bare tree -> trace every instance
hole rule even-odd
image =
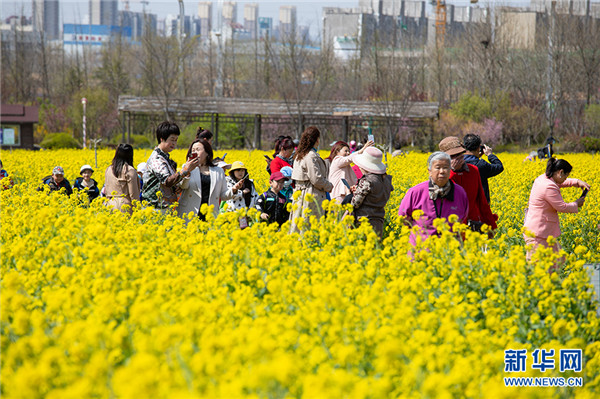
[[[171,119],[169,109],[171,105],[172,98],[176,96],[178,89],[180,54],[176,37],[159,37],[148,32],[142,39],[142,54],[139,63],[142,73],[142,79],[145,94],[160,98],[166,119]]]
[[[111,39],[108,45],[103,48],[101,52],[101,64],[95,71],[94,75],[99,82],[101,86],[108,90],[110,101],[116,104],[119,95],[127,93],[130,87],[130,78],[127,65],[132,65],[133,60],[127,55],[131,54],[131,46],[125,43],[124,38],[120,35],[114,35]]]
[[[578,66],[585,77],[583,81],[583,88],[587,105],[592,104],[594,97],[598,101],[598,97],[596,88],[600,86],[600,20],[591,18],[590,16],[586,16],[583,20],[579,19],[572,30],[573,45],[576,51],[576,58]]]
[[[31,79],[35,74],[34,62],[36,58],[35,44],[32,36],[26,34],[20,25],[14,24],[7,40],[2,40],[2,69],[1,73],[2,77],[2,102],[9,102],[24,103],[34,101],[37,90],[36,79]]]
[[[312,102],[313,105],[322,99],[326,89],[330,86],[333,75],[332,60],[333,55],[331,49],[324,48],[319,51],[310,48],[310,43],[307,35],[298,38],[294,25],[292,31],[284,36],[279,44],[271,41],[265,41],[267,56],[271,65],[270,72],[266,79],[273,79],[273,86],[278,95],[284,100],[290,116],[297,116],[297,137],[303,130],[303,116],[307,102]]]
[[[412,104],[410,96],[412,87],[417,83],[415,79],[418,60],[410,50],[405,52],[395,48],[382,50],[376,42],[367,59],[368,76],[370,77],[371,87],[369,91],[371,99],[376,105],[380,112],[384,116],[386,136],[386,142],[390,153],[394,150],[394,138],[399,127],[394,123],[399,119],[406,117]]]

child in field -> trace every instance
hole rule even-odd
[[[64,177],[64,170],[61,166],[57,166],[53,168],[52,175],[45,177],[42,181],[42,186],[38,188],[38,191],[43,191],[43,186],[48,186],[51,191],[59,191],[63,188],[65,189],[64,192],[68,197],[73,193],[72,188],[69,181]]]
[[[280,171],[287,180],[284,181],[284,185],[280,192],[282,194],[288,199],[286,200],[291,200],[293,193],[293,189],[294,189],[291,178],[292,172],[292,168],[288,166],[285,166],[280,169]]]
[[[229,174],[226,178],[228,190],[233,188],[240,180],[244,180],[242,188],[236,192],[232,199],[227,201],[227,211],[235,211],[244,208],[254,208],[256,204],[256,200],[258,199],[258,195],[255,189],[254,182],[249,177],[247,169],[243,163],[239,161],[235,161],[232,165]]]
[[[287,204],[291,202],[290,198],[285,196],[281,191],[284,187],[285,182],[289,180],[281,171],[277,172],[273,172],[270,177],[270,189],[261,195],[257,200],[256,207],[259,210],[261,219],[266,221],[269,223],[277,222],[280,226],[289,219],[289,212],[287,209]]]
[[[7,171],[3,169],[3,165],[1,160],[0,162],[0,180],[7,179],[0,183],[0,189],[6,189],[11,188],[14,184],[14,183],[11,178],[8,177],[8,173]]]

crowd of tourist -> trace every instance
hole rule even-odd
[[[213,137],[210,131],[200,128],[186,155],[186,160],[180,169],[169,153],[176,148],[180,130],[174,122],[163,122],[156,129],[157,145],[146,162],[133,167],[133,147],[128,144],[119,144],[111,165],[106,170],[103,190],[92,177],[94,170],[90,165],[83,165],[72,189],[61,166],[54,167],[51,175],[43,179],[43,186],[51,191],[62,190],[69,196],[75,190],[85,190],[90,201],[102,195],[108,198],[106,205],[123,212],[131,212],[134,201],[143,200],[160,212],[167,213],[175,203],[177,215],[188,221],[195,217],[205,220],[204,205],[211,206],[215,216],[220,212],[229,212],[256,207],[262,221],[281,225],[290,220],[290,231],[301,231],[300,225],[308,226],[311,215],[319,217],[325,213],[322,204],[327,199],[350,205],[356,225],[366,218],[379,237],[383,237],[386,205],[394,188],[381,151],[370,140],[361,145],[339,141],[332,143],[330,155],[325,159],[320,158],[321,133],[316,126],[307,127],[298,141],[288,136],[279,136],[272,159],[268,157],[269,189],[262,194],[258,193],[245,165],[238,160],[230,164],[214,156],[211,142]],[[504,167],[501,161],[478,135],[467,134],[463,140],[453,136],[444,138],[439,144],[439,150],[430,155],[427,162],[429,178],[407,190],[397,211],[409,226],[419,226],[417,235],[413,232],[410,240],[414,243],[419,235],[424,238],[440,233],[433,221],[440,218],[450,225],[457,222],[465,223],[474,231],[485,233],[492,237],[497,227],[498,216],[491,211],[489,179],[503,173]],[[557,252],[560,248],[557,242],[547,243],[548,236],[558,237],[560,233],[558,212],[576,213],[585,203],[585,194],[573,203],[565,203],[560,192],[561,187],[580,187],[587,193],[590,184],[568,177],[573,168],[567,161],[550,157],[545,174],[534,180],[524,223],[526,230],[524,238],[532,252],[539,245],[550,246]],[[239,220],[241,229],[248,225],[248,220],[244,218]],[[416,210],[421,211],[418,218],[413,216]],[[489,161],[481,159],[484,154]]]

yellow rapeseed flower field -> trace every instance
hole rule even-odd
[[[493,240],[468,232],[463,244],[442,225],[442,234],[412,247],[409,243],[410,230],[395,216],[406,189],[426,179],[426,153],[387,160],[395,189],[387,207],[385,239],[380,243],[367,223],[353,230],[337,204],[325,204],[329,214],[300,235],[259,222],[257,211],[248,212],[253,225],[241,231],[235,212],[188,223],[137,205],[132,215],[110,212],[100,200],[87,204],[85,193],[69,197],[35,191],[41,180],[57,165],[64,166],[66,178],[73,182],[82,164],[95,164],[91,150],[38,151],[3,151],[0,157],[16,185],[0,193],[1,241],[1,396],[7,398],[230,398],[234,397],[307,398],[471,397],[475,398],[554,397],[597,398],[600,394],[600,321],[584,263],[599,262],[600,167],[596,156],[580,154],[563,156],[574,166],[571,175],[593,185],[585,206],[579,214],[561,215],[566,263],[564,274],[547,274],[557,255],[543,248],[527,263],[522,238],[523,213],[534,178],[543,173],[545,163],[522,161],[526,155],[500,154],[506,172],[491,180],[492,211],[500,216],[498,232]],[[544,372],[532,368],[532,358],[528,355],[525,372],[505,373],[505,351],[509,349],[555,349],[556,367]],[[582,377],[583,387],[506,388],[503,377]],[[262,152],[228,151],[227,161],[244,161],[260,193],[269,186]],[[582,349],[582,372],[558,370],[559,349]],[[100,150],[94,178],[101,184],[115,151]],[[136,150],[134,164],[147,160],[151,150]],[[577,199],[580,190],[563,189],[565,200]],[[172,155],[181,167],[186,151],[177,149]]]

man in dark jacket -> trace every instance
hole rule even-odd
[[[474,165],[478,168],[484,192],[488,203],[490,203],[490,196],[488,179],[501,173],[504,169],[503,165],[497,156],[492,153],[492,148],[486,145],[482,145],[481,137],[473,134],[467,134],[463,140],[464,146],[466,150],[464,157],[465,162]],[[490,162],[487,162],[481,158],[485,154],[488,158]]]
[[[65,193],[69,196],[73,193],[72,188],[68,180],[64,178],[64,170],[61,166],[57,166],[53,168],[52,175],[47,177],[43,179],[43,184],[49,186],[50,191],[58,191],[63,188],[65,189]],[[43,190],[43,186],[40,187],[40,191]]]

